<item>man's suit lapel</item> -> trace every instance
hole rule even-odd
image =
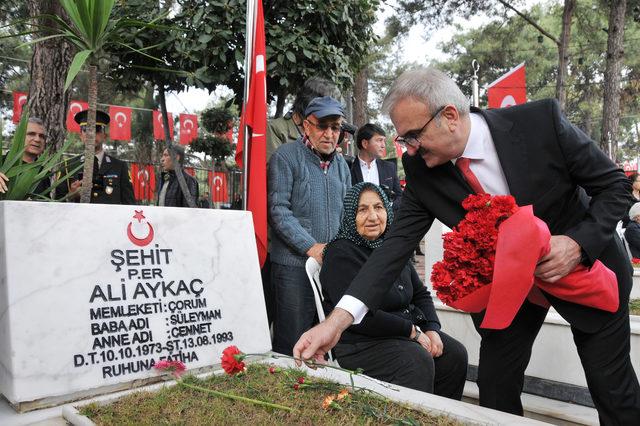
[[[356,156],[352,165],[352,175],[355,179],[356,180],[352,184],[363,182],[363,178],[362,171],[360,165],[360,161],[359,157]]]
[[[480,110],[473,108],[471,112],[478,112],[485,118],[491,133],[499,160],[501,165],[511,194],[516,200],[517,204],[522,206],[532,203],[531,192],[528,182],[529,171],[526,148],[523,144],[523,140],[520,134],[515,130],[513,122],[501,116],[498,111],[490,111]]]
[[[385,180],[386,177],[387,179],[387,175],[385,173],[385,165],[383,164],[384,160],[379,159],[375,159],[377,165],[379,182],[380,184],[384,184]]]

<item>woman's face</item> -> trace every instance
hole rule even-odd
[[[632,184],[633,190],[638,191],[640,191],[640,175],[637,175],[635,179]]]
[[[380,237],[385,232],[387,221],[387,213],[382,200],[376,192],[368,190],[362,193],[358,204],[356,216],[356,230],[365,240],[374,240]]]

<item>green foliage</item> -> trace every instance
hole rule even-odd
[[[224,108],[208,108],[201,113],[200,119],[205,130],[211,133],[218,134],[223,134],[229,131],[233,126],[234,115],[232,115],[230,111]]]
[[[244,74],[243,65],[245,45],[245,0],[223,0],[207,2],[196,0],[183,0],[176,4],[167,2],[174,14],[159,22],[168,29],[161,31],[146,31],[142,33],[130,30],[121,33],[134,46],[150,46],[162,42],[146,51],[150,55],[160,58],[172,69],[188,72],[187,76],[139,69],[150,65],[149,58],[134,55],[125,48],[114,53],[119,63],[138,66],[135,70],[125,66],[111,70],[112,77],[124,88],[139,88],[141,79],[165,87],[169,90],[181,90],[191,85],[213,90],[219,85],[224,85],[234,90],[236,103],[240,104],[243,94]],[[330,0],[307,2],[275,0],[264,3],[265,25],[267,44],[267,86],[269,99],[297,91],[306,79],[319,73],[344,87],[350,86],[352,77],[359,68],[374,39],[372,27],[380,0]],[[159,11],[156,5],[150,5],[149,0],[126,0],[115,10],[117,16],[145,19]]]
[[[450,40],[440,46],[452,59],[433,64],[453,77],[465,93],[471,94],[472,71],[470,64],[474,58],[480,63],[479,81],[481,89],[521,62],[526,62],[527,94],[530,100],[554,97],[558,62],[557,45],[545,38],[542,43],[538,42],[539,32],[531,26],[524,24],[521,18],[514,16],[507,19],[497,19],[481,27],[466,31],[460,28]],[[607,38],[607,33],[602,29],[608,26],[608,9],[596,7],[599,0],[580,0],[575,10],[569,49],[569,74],[566,81],[567,87],[566,113],[570,120],[581,128],[595,140],[599,139],[602,108],[602,96]],[[640,117],[640,43],[640,31],[630,18],[625,31],[625,58],[621,105],[622,109],[620,144],[628,157],[636,157],[638,148],[637,141],[639,136],[634,128]],[[562,5],[558,4],[550,8],[536,6],[527,12],[534,20],[554,34],[560,34]],[[480,104],[486,107],[486,96],[481,91]]]
[[[0,200],[24,200],[28,198],[34,198],[48,200],[50,192],[68,176],[77,172],[80,167],[72,170],[41,193],[35,193],[36,188],[41,180],[50,178],[63,162],[62,154],[63,149],[52,155],[47,149],[32,163],[24,163],[22,159],[25,149],[24,145],[28,121],[28,109],[23,110],[22,118],[14,134],[12,141],[6,154],[0,154],[0,172],[7,176],[8,180],[7,185],[9,190],[5,193],[0,193]]]
[[[224,137],[216,136],[208,134],[201,135],[191,143],[190,147],[192,151],[203,153],[212,157],[216,161],[222,161],[233,152],[233,145]]]

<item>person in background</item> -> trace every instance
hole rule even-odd
[[[267,124],[266,140],[267,144],[267,165],[270,158],[277,148],[286,143],[298,140],[304,133],[303,123],[305,110],[311,100],[317,97],[328,96],[337,97],[338,91],[334,84],[322,78],[314,77],[307,79],[296,95],[292,109],[282,117],[270,119]],[[271,247],[272,229],[268,225],[268,241],[267,256],[261,271],[263,289],[269,325],[273,323],[275,312],[275,296],[273,286],[271,282]],[[242,209],[242,199],[238,202],[234,199],[232,206],[236,205],[238,209]]]
[[[395,211],[399,208],[402,195],[402,191],[397,174],[397,168],[393,163],[382,160],[386,144],[386,132],[378,125],[371,123],[367,123],[358,129],[355,137],[358,150],[357,160],[351,166],[351,173],[352,183],[369,182],[379,185],[387,189],[387,195],[389,195]]]
[[[24,145],[24,152],[22,158],[23,163],[33,163],[43,152],[45,148],[46,138],[47,137],[43,121],[35,117],[30,117],[28,120]],[[34,190],[32,194],[43,195],[47,197],[50,195],[43,193],[50,187],[51,183],[50,178],[42,178]],[[5,193],[8,189],[7,182],[10,180],[2,173],[0,173],[0,192]]]
[[[466,379],[467,367],[467,352],[462,344],[443,332],[430,294],[421,281],[411,263],[407,262],[376,312],[367,314],[360,323],[346,329],[333,351],[341,367],[353,370],[362,369],[364,374],[394,384],[454,399],[461,400]],[[380,187],[368,182],[361,182],[350,188],[345,198],[341,223],[338,233],[326,247],[320,280],[323,284],[327,315],[333,309],[373,251],[383,243],[388,227],[393,221],[393,212],[387,196]]]
[[[640,202],[634,204],[629,211],[629,219],[628,223],[624,232],[625,239],[627,242],[633,258],[640,258]]]
[[[102,111],[96,111],[96,126],[95,155],[92,181],[91,203],[110,204],[136,204],[129,171],[126,163],[104,152],[104,145],[108,138],[106,130],[110,120],[109,115]],[[67,197],[67,201],[75,202],[79,201],[82,182],[82,171],[75,176],[68,178],[66,182],[56,186],[56,200]],[[81,132],[80,137],[84,144],[87,140],[87,128],[88,110],[84,110],[77,113],[74,117],[74,121],[80,125]],[[73,170],[78,163],[84,161],[84,156],[79,156],[69,161],[59,176],[65,176],[69,170]]]
[[[210,208],[210,195],[208,191],[205,191],[205,192],[202,198],[201,197],[197,205],[201,208],[205,208],[206,209]]]
[[[187,200],[180,187],[176,174],[174,164],[169,153],[168,149],[164,149],[161,159],[161,166],[163,170],[161,173],[161,177],[157,191],[158,197],[158,206],[177,207],[189,207]],[[186,182],[189,191],[194,201],[198,199],[198,185],[196,179],[183,171],[182,172]],[[176,157],[181,166],[184,164],[185,151],[183,147],[178,145],[171,145]]]
[[[269,120],[267,124],[267,163],[273,153],[282,144],[295,141],[303,135],[303,130],[304,112],[310,101],[317,97],[330,96],[337,97],[338,92],[334,84],[322,78],[316,77],[312,77],[305,81],[302,87],[297,93],[291,110],[282,117]]]
[[[341,155],[336,155],[336,147],[343,118],[343,106],[332,97],[319,97],[312,100],[306,108],[303,124],[303,135],[296,142],[283,144],[276,150],[268,164],[268,219],[272,230],[271,241],[271,280],[275,296],[275,313],[273,351],[290,355],[294,343],[303,332],[313,324],[316,313],[313,293],[310,287],[304,264],[310,256],[322,263],[323,249],[338,230],[344,195],[351,184],[350,174],[345,161]]]
[[[632,198],[630,201],[629,209],[636,203],[640,202],[640,174],[634,173],[628,176],[632,186],[631,191]],[[629,214],[622,218],[622,228],[627,227],[631,219]]]

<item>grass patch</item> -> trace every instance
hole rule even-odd
[[[95,403],[80,408],[80,412],[99,425],[210,425],[214,424],[237,425],[253,424],[258,425],[346,425],[409,424],[453,426],[462,424],[445,416],[434,416],[385,399],[365,390],[356,390],[352,392],[349,402],[341,402],[342,409],[324,409],[321,404],[327,395],[336,394],[347,386],[307,376],[302,370],[286,369],[270,374],[265,364],[253,364],[248,366],[246,374],[234,376],[218,375],[202,379],[185,375],[184,382],[220,391],[288,406],[296,410],[291,413],[218,397],[180,386],[164,387],[156,392],[136,392],[122,398],[109,405],[101,406]],[[304,383],[297,391],[293,387],[299,377],[304,377]]]
[[[630,315],[640,315],[640,299],[631,299],[629,303],[629,307]]]

